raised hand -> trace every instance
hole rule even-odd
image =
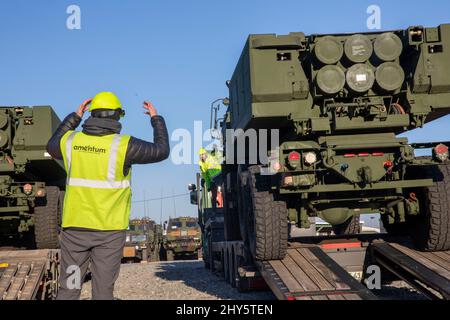
[[[143,106],[145,110],[145,114],[150,115],[148,116],[153,117],[157,115],[157,111],[151,102],[145,101],[144,100]]]
[[[78,107],[78,108],[76,112],[78,115],[79,116],[82,118],[84,114],[88,109],[93,99],[91,98],[86,100]]]

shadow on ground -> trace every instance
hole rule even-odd
[[[411,288],[401,281],[397,281],[392,284],[388,285],[383,285],[381,290],[371,290],[379,299],[384,300],[427,300],[426,296]]]
[[[265,291],[246,293],[240,293],[234,288],[233,288],[221,278],[213,274],[208,270],[204,268],[203,261],[199,260],[195,261],[185,261],[163,262],[158,265],[154,275],[166,281],[181,281],[187,286],[191,287],[198,291],[203,292],[221,299],[244,300],[270,300],[275,298],[270,291]]]

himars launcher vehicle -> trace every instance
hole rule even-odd
[[[161,225],[157,224],[152,220],[148,218],[144,218],[140,219],[134,219],[130,221],[129,229],[126,233],[126,241],[123,252],[123,260],[128,262],[151,261],[159,261],[161,248],[163,240],[163,230]]]
[[[303,228],[309,225],[308,217],[317,216],[332,224],[337,235],[359,232],[359,214],[380,213],[386,229],[391,233],[409,233],[422,250],[446,250],[450,248],[450,185],[449,142],[411,143],[405,138],[396,137],[400,133],[422,127],[427,123],[450,113],[450,23],[431,28],[416,26],[403,30],[358,34],[307,35],[300,33],[278,36],[272,34],[253,35],[249,37],[232,78],[227,84],[230,92],[228,109],[221,123],[226,161],[221,177],[224,202],[225,240],[245,240],[255,260],[281,259],[285,256],[288,237],[288,224],[292,222]],[[273,145],[269,142],[256,163],[251,163],[249,154],[262,152],[249,149],[250,134],[253,128],[259,141],[268,139],[259,129],[269,129],[269,139],[272,130],[279,130],[279,145]],[[247,143],[244,161],[238,161],[239,145],[244,139]],[[420,157],[415,155],[415,149],[432,149],[432,155]],[[244,129],[245,135],[228,135],[227,129]],[[439,132],[444,140],[450,137],[449,132]],[[275,159],[270,151],[279,148],[279,154]],[[261,174],[271,169],[272,175]]]
[[[62,163],[53,159],[46,151],[47,142],[61,122],[50,106],[41,106],[39,107],[0,107],[0,243],[13,237],[13,243],[18,243],[18,240],[25,240],[40,249],[52,249],[58,247],[58,232],[64,195],[65,181],[66,174]]]

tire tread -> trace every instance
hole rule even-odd
[[[256,238],[255,259],[261,261],[282,259],[286,256],[288,236],[287,209],[285,201],[276,200],[273,193],[269,190],[267,190],[270,185],[270,176],[266,176],[260,175],[260,166],[251,166],[249,169],[249,185],[251,194],[253,201],[253,210],[255,217],[255,234]]]
[[[36,207],[34,208],[35,222],[35,240],[37,249],[55,249],[59,248],[59,227],[60,213],[58,209],[58,205],[60,200],[60,191],[58,187],[48,186],[46,189],[46,197],[42,199],[37,200]]]

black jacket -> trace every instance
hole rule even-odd
[[[133,164],[144,164],[160,162],[168,158],[170,153],[170,149],[167,128],[163,117],[159,116],[155,116],[151,118],[151,124],[154,130],[154,143],[145,141],[132,137],[129,142],[124,167],[124,175],[127,175],[130,169]],[[74,130],[78,127],[82,120],[76,113],[70,113],[62,122],[49,141],[47,147],[47,151],[54,159],[62,160],[63,158],[62,152],[60,146],[61,139],[67,131]],[[101,134],[89,132],[86,128],[82,131],[87,134],[96,135],[103,135],[108,134],[108,128]]]

